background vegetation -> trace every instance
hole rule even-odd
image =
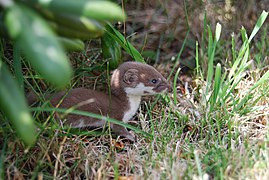
[[[146,97],[132,123],[135,131],[143,130],[142,134],[138,134],[138,141],[132,144],[111,137],[110,131],[72,130],[59,127],[52,116],[44,118],[39,111],[56,110],[47,108],[48,102],[42,101],[39,108],[32,108],[35,127],[33,133],[37,140],[30,138],[29,142],[23,138],[25,130],[20,130],[19,137],[23,139],[24,143],[16,137],[10,122],[12,115],[7,115],[4,110],[5,103],[1,106],[0,151],[0,174],[2,178],[25,179],[31,178],[48,179],[56,178],[107,179],[111,178],[120,179],[212,179],[269,179],[268,124],[268,72],[268,14],[264,11],[269,9],[267,1],[177,1],[126,1],[119,5],[121,16],[123,9],[128,17],[124,22],[113,24],[116,29],[97,18],[95,23],[102,23],[101,34],[93,38],[102,36],[101,39],[83,41],[76,40],[79,52],[70,51],[67,56],[74,70],[74,76],[68,87],[85,87],[101,90],[106,90],[110,70],[123,60],[141,60],[153,65],[173,83],[174,93],[155,97]],[[32,69],[29,65],[26,53],[21,54],[16,43],[1,39],[1,65],[0,78],[0,89],[7,87],[5,83],[13,82],[11,72],[15,75],[21,89],[38,93],[41,99],[46,94],[54,91],[53,87],[43,80],[46,76],[35,75],[39,68]],[[2,7],[0,16],[2,21],[8,11],[6,7]],[[10,93],[9,98],[14,100],[16,92],[6,90],[1,92]],[[62,17],[52,21],[59,24]],[[25,28],[26,34],[31,30]],[[124,19],[116,18],[111,21]]]

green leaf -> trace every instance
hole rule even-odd
[[[11,74],[8,70],[5,64],[0,60],[0,104],[1,110],[7,117],[7,118],[11,120],[11,122],[15,129],[17,133],[19,138],[21,138],[26,145],[31,146],[35,143],[36,139],[36,132],[33,119],[28,109],[27,104],[22,92],[17,83],[13,78]]]
[[[104,58],[109,59],[109,65],[110,69],[114,69],[118,67],[118,65],[122,63],[121,48],[121,47],[118,42],[114,39],[107,33],[106,33],[102,36],[101,41],[102,51]]]
[[[109,1],[91,0],[90,1],[86,0],[32,0],[30,1],[36,5],[38,5],[43,7],[53,12],[66,12],[64,13],[75,15],[89,17],[98,20],[103,20],[120,21],[124,21],[126,17],[122,10],[118,5],[114,3]]]
[[[121,45],[121,47],[125,49],[134,59],[136,61],[140,62],[145,63],[144,59],[140,53],[135,49],[129,41],[125,39],[125,37],[110,24],[108,23],[106,27],[106,32],[116,41]]]
[[[84,42],[79,39],[72,39],[63,37],[59,37],[57,38],[58,40],[66,50],[75,51],[83,51],[85,47],[84,44]]]
[[[41,14],[45,16],[47,19],[56,23],[61,26],[64,26],[70,29],[76,30],[80,32],[87,33],[91,33],[96,34],[94,33],[103,34],[104,30],[104,28],[103,23],[97,21],[83,16],[79,16],[70,14],[55,12],[57,13],[54,13],[48,10],[45,10],[41,9]]]
[[[5,18],[5,23],[9,33],[12,39],[17,42],[25,55],[27,59],[34,68],[39,73],[46,79],[58,88],[62,88],[68,84],[70,80],[72,75],[72,71],[70,63],[62,47],[58,41],[57,42],[56,36],[48,26],[45,21],[41,18],[34,12],[30,9],[22,5],[14,4],[14,6],[11,6],[7,11]]]

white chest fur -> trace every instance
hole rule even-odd
[[[122,121],[127,123],[135,114],[137,110],[139,107],[141,100],[141,96],[130,95],[126,96],[128,97],[129,103],[129,109],[124,113],[124,117],[123,117]]]

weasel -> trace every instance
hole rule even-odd
[[[53,106],[63,108],[77,107],[76,109],[106,116],[128,123],[136,113],[140,105],[141,97],[145,95],[152,95],[161,93],[166,91],[170,91],[171,87],[165,78],[153,67],[146,64],[135,62],[125,62],[118,67],[113,73],[111,77],[111,90],[110,95],[107,93],[96,91],[84,88],[76,88],[69,91],[66,96],[66,92],[60,92],[53,95],[50,101]],[[69,125],[74,128],[91,127],[102,127],[107,123],[103,120],[97,119],[90,117],[80,115],[68,114],[66,117],[65,125]],[[113,132],[130,140],[135,142],[135,139],[132,134],[128,132],[126,128],[115,124],[111,124],[111,128]]]

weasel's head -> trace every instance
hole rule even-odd
[[[126,62],[122,64],[113,72],[111,83],[112,89],[122,88],[127,94],[132,95],[140,95],[138,96],[146,95],[150,95],[162,93],[171,90],[171,86],[163,76],[153,67],[149,65],[141,63],[135,62]]]

